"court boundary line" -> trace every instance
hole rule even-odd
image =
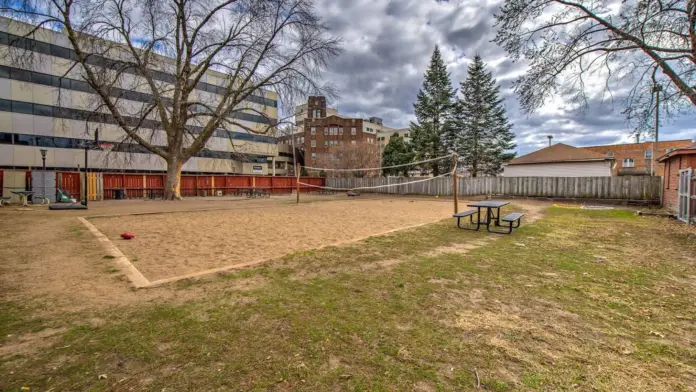
[[[91,223],[86,219],[82,217],[78,217],[78,218],[96,238],[97,238],[108,255],[112,256],[116,265],[122,269],[131,283],[136,289],[148,287],[152,284],[112,242]]]
[[[126,276],[130,282],[136,289],[155,288],[166,284],[188,279],[194,279],[209,276],[223,272],[247,268],[282,258],[293,253],[321,250],[330,247],[341,246],[355,243],[363,241],[373,237],[383,236],[397,232],[416,228],[444,221],[447,218],[442,218],[435,220],[409,226],[401,227],[378,233],[352,239],[319,246],[314,248],[306,249],[300,249],[280,256],[229,265],[156,280],[152,281],[148,280],[112,242],[95,226],[86,219],[82,217],[77,217],[100,242],[102,246],[110,256],[114,257],[114,262],[124,270]]]

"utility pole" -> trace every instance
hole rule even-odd
[[[660,93],[662,90],[662,86],[656,83],[651,91],[656,94],[655,122],[655,132],[654,136],[653,147],[651,157],[651,176],[655,176],[655,164],[654,164],[658,151],[657,151],[659,140],[659,107]]]

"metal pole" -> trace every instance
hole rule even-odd
[[[296,163],[295,167],[296,173],[296,204],[299,204],[300,200],[300,167],[299,163]]]
[[[88,203],[88,196],[87,198],[88,188],[88,180],[87,176],[88,162],[88,151],[89,147],[88,146],[87,141],[85,141],[85,152],[84,156],[85,160],[84,171],[84,201],[83,203],[86,207]]]
[[[294,128],[290,130],[291,145],[293,156],[293,166],[296,166],[297,164],[296,151],[295,141],[295,137]]]
[[[458,187],[457,168],[458,159],[457,161],[457,155],[456,153],[452,155],[453,163],[453,167],[454,165],[453,173],[452,178],[453,176],[453,191],[454,209],[454,213],[457,214],[458,212]]]

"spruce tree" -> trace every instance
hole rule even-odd
[[[466,81],[462,82],[460,89],[462,97],[458,98],[453,113],[454,130],[451,134],[451,148],[458,153],[460,160],[473,178],[481,174],[497,176],[502,170],[502,164],[516,156],[511,150],[515,148],[514,135],[511,131],[512,125],[508,121],[503,101],[499,96],[499,87],[479,55],[476,55],[473,62],[468,68],[468,73]]]
[[[418,159],[429,159],[448,153],[445,142],[452,126],[452,110],[456,93],[451,84],[450,77],[440,53],[438,45],[436,45],[428,68],[425,73],[423,84],[417,95],[417,101],[414,106],[417,123],[411,123],[410,128],[413,149]],[[432,169],[433,175],[438,175],[449,166],[449,161],[445,160],[438,162],[433,162],[427,166]]]
[[[414,155],[410,148],[409,144],[405,143],[403,138],[399,134],[395,133],[390,139],[388,144],[385,147],[382,154],[382,166],[391,166],[407,164],[413,161]],[[404,166],[404,167],[388,169],[384,169],[382,174],[385,176],[402,174],[400,175],[407,177],[408,173],[411,168],[410,166]]]

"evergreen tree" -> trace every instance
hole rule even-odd
[[[404,142],[404,138],[397,133],[395,133],[390,139],[388,144],[385,147],[382,154],[382,166],[391,166],[407,164],[413,162],[414,154],[411,150],[410,145]],[[405,177],[408,177],[408,173],[411,168],[410,166],[404,166],[404,167],[388,169],[383,169],[383,175],[388,176],[392,175],[396,176],[400,174]]]
[[[450,77],[440,53],[439,47],[435,46],[429,66],[425,73],[423,84],[417,95],[417,101],[414,106],[417,123],[410,123],[413,149],[418,159],[427,159],[445,155],[448,151],[445,143],[452,127],[452,110],[456,93],[451,84]],[[451,162],[444,160],[439,162],[432,162],[429,166],[435,175],[440,174]]]
[[[451,135],[451,148],[458,153],[460,160],[473,178],[482,174],[491,175],[498,175],[502,170],[502,164],[514,158],[515,153],[510,151],[515,148],[514,135],[511,131],[512,125],[508,121],[503,101],[499,96],[499,87],[479,55],[475,55],[474,61],[468,68],[467,80],[461,83],[462,98],[457,99],[454,111],[454,131]]]

